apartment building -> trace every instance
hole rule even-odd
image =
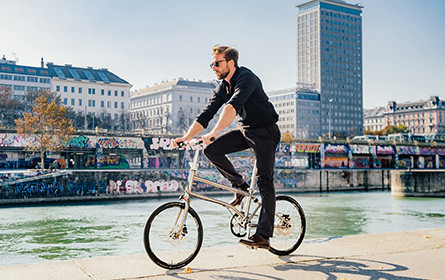
[[[41,67],[34,67],[19,65],[16,64],[16,61],[12,60],[7,60],[4,55],[0,61],[0,86],[8,87],[12,90],[13,94],[13,98],[22,99],[25,94],[28,90],[41,90],[50,91],[52,87],[52,78],[48,69]]]
[[[218,84],[218,81],[211,81],[191,80],[181,78],[171,81],[167,81],[136,91],[131,94],[130,119],[133,129],[155,134],[164,134],[169,133],[177,135],[185,132],[206,105],[211,97],[215,88]],[[218,113],[208,127],[212,127],[219,117]],[[229,128],[235,128],[235,121],[233,122]]]
[[[117,120],[121,114],[128,113],[129,109],[131,84],[111,72],[106,68],[95,69],[92,67],[75,67],[69,64],[61,65],[56,65],[52,63],[47,63],[47,69],[52,79],[52,84],[51,91],[59,93],[65,106],[71,107],[77,111],[81,111],[87,114],[94,113],[97,117],[101,114],[109,114],[113,119]]]

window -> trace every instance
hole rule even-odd
[[[75,91],[75,87],[71,87],[71,93],[74,93]]]
[[[124,102],[121,102],[121,109],[124,109]]]
[[[92,107],[95,107],[95,100],[92,100]]]
[[[182,95],[179,96],[179,101],[182,101]]]
[[[82,92],[82,88],[80,86],[78,89],[78,93],[81,94]]]
[[[78,99],[78,105],[81,106],[82,106],[82,99]]]
[[[71,106],[75,106],[75,99],[71,99]]]
[[[114,108],[116,108],[117,110],[118,106],[118,102],[116,100],[114,103]]]
[[[92,93],[94,96],[95,92],[95,88],[92,89]]]
[[[104,108],[104,101],[102,99],[101,104],[101,108]]]
[[[88,94],[91,94],[92,93],[92,89],[90,88],[88,88]]]
[[[121,91],[121,97],[124,97],[125,96],[124,91]]]
[[[69,91],[67,90],[67,86],[64,86],[64,92],[65,92]]]
[[[115,93],[115,96],[118,96],[118,91],[116,89],[114,93]]]
[[[107,103],[107,108],[110,108],[111,106],[111,102],[109,100]]]
[[[104,95],[104,89],[101,89],[101,95]]]
[[[108,90],[108,96],[111,96],[111,90]]]
[[[64,105],[67,105],[68,103],[67,98],[64,98]]]
[[[60,92],[60,86],[58,84],[56,87],[56,91],[59,92]]]

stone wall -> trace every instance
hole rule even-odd
[[[445,197],[445,170],[393,170],[391,172],[391,191],[394,196],[418,196],[441,197]]]

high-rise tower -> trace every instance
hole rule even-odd
[[[338,0],[311,0],[297,6],[298,10],[297,23],[297,79],[299,83],[309,83],[314,85],[321,97],[321,130],[323,135],[337,135],[342,136],[361,135],[363,131],[363,98],[362,75],[362,6],[351,4]]]

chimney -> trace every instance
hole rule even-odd
[[[41,61],[41,68],[44,68],[44,60],[42,56]]]

